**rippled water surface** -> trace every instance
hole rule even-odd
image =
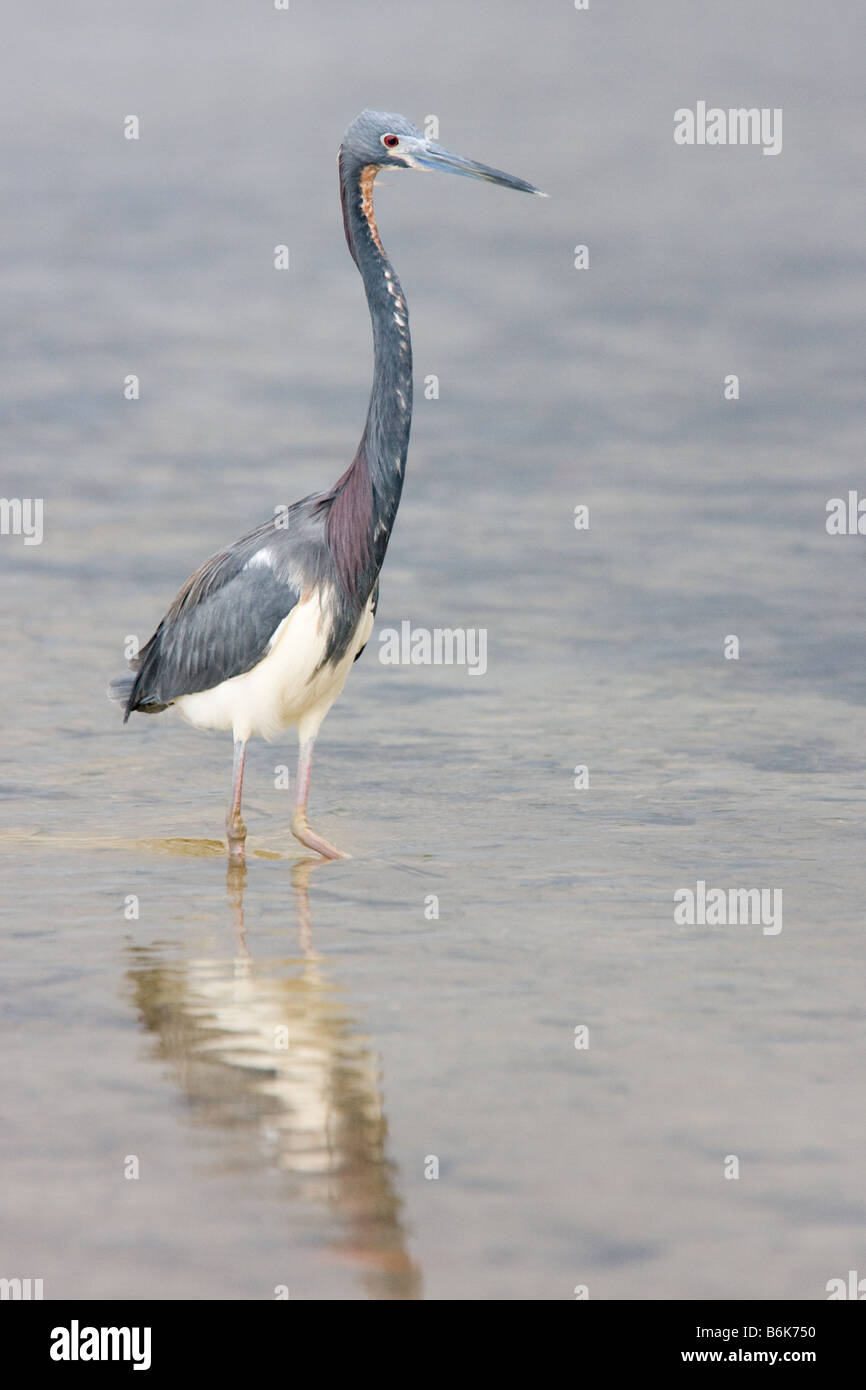
[[[1,536],[4,727],[0,793],[3,902],[2,1277],[43,1277],[47,1297],[271,1298],[281,1284],[296,1298],[562,1299],[584,1284],[593,1298],[818,1298],[863,1252],[864,586],[865,538],[827,536],[826,500],[866,486],[863,467],[863,16],[794,2],[572,9],[519,3],[418,5],[249,7],[83,3],[17,17],[3,44],[5,242],[1,267],[3,496],[44,498],[43,544]],[[438,117],[442,143],[538,182],[548,202],[461,180],[391,174],[376,191],[379,225],[412,309],[417,401],[406,488],[383,578],[377,631],[400,624],[487,629],[488,672],[380,664],[376,634],[319,738],[310,818],[355,857],[337,865],[306,860],[290,832],[292,741],[250,744],[246,789],[249,865],[228,874],[220,836],[232,769],[229,736],[198,734],[172,715],[122,724],[103,693],[130,634],[146,638],[190,569],[271,511],[336,479],[354,453],[370,379],[369,331],[361,286],[343,243],[333,155],[345,124],[365,104]],[[784,150],[676,147],[672,111],[699,101],[784,109]],[[673,893],[695,884],[783,891],[783,930],[674,924]],[[141,140],[121,138],[126,114],[139,114]],[[126,374],[140,376],[141,400],[123,400]],[[290,271],[272,269],[278,243],[290,246]],[[726,374],[739,375],[740,400],[722,398]],[[590,269],[574,270],[575,245],[590,247]],[[590,507],[590,529],[574,529],[576,505]]]

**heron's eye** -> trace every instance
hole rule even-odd
[[[394,134],[386,134],[381,137],[383,145],[389,148],[393,148],[399,144],[399,137]]]

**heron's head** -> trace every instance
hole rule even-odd
[[[546,196],[530,183],[485,165],[452,153],[426,137],[418,127],[402,115],[368,110],[362,112],[348,128],[343,138],[340,151],[342,168],[407,168],[425,171],[441,171],[484,180],[521,191]]]

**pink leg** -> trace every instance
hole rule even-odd
[[[233,785],[233,795],[232,802],[226,817],[226,826],[229,856],[232,861],[242,862],[245,857],[245,847],[246,829],[241,813],[242,788],[245,757],[245,742],[237,739],[234,744]]]
[[[292,828],[293,834],[302,844],[329,859],[339,859],[351,857],[311,830],[307,822],[307,808],[314,741],[311,737],[300,745],[297,774],[296,799]]]

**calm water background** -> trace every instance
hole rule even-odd
[[[596,1298],[822,1298],[827,1280],[864,1266],[864,561],[866,540],[825,534],[826,499],[863,486],[863,9],[853,3],[592,5],[505,3],[258,4],[113,2],[14,10],[3,28],[2,495],[45,498],[44,544],[2,537],[3,815],[2,1276],[43,1277],[47,1296],[268,1298],[283,1284],[294,1298],[569,1298],[580,1283]],[[281,504],[331,483],[353,455],[369,390],[370,342],[361,285],[343,245],[334,156],[343,128],[365,104],[440,118],[442,143],[538,182],[548,203],[463,181],[391,174],[376,193],[379,224],[411,308],[417,379],[439,376],[440,400],[418,399],[404,500],[384,572],[378,626],[485,626],[489,672],[381,666],[375,637],[321,733],[311,820],[356,856],[347,864],[297,867],[288,793],[273,784],[295,741],[251,745],[247,776],[248,874],[228,883],[220,841],[230,778],[230,739],[197,733],[172,716],[122,725],[103,693],[130,632],[146,639],[190,569]],[[672,111],[696,102],[784,108],[784,152],[675,147]],[[701,879],[714,886],[782,888],[784,930],[674,926],[672,893]],[[738,372],[742,399],[725,403],[721,380]],[[140,142],[121,138],[125,114],[141,117]],[[290,273],[271,268],[278,242],[290,245]],[[574,244],[590,245],[591,269],[573,270]],[[140,402],[122,399],[128,372],[141,376]],[[591,530],[574,531],[576,504],[591,506]],[[727,633],[740,636],[740,661],[722,659]],[[574,790],[575,765],[589,765],[590,789]],[[138,1156],[140,1180],[123,1179],[125,1156]],[[577,1024],[590,1027],[589,1051],[573,1047]]]

